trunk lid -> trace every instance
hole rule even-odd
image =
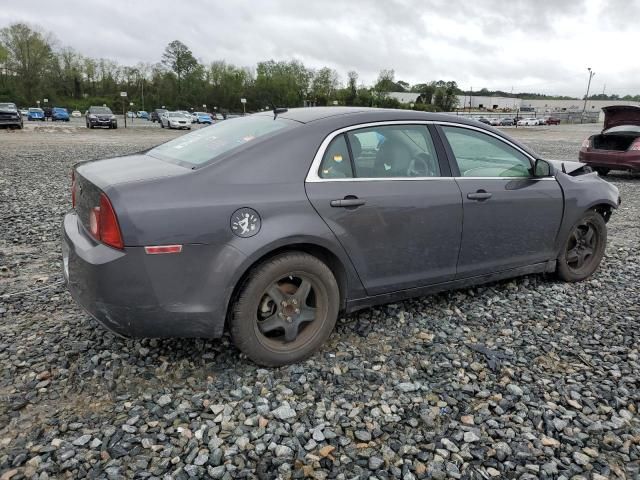
[[[164,161],[148,155],[140,154],[101,160],[91,161],[78,164],[76,168],[77,173],[103,190],[108,187],[131,182],[145,181],[190,173],[191,169],[175,164]]]
[[[604,113],[604,119],[603,132],[613,127],[628,125],[640,126],[640,107],[631,105],[617,105],[604,107],[602,109]]]
[[[100,194],[111,187],[127,183],[147,181],[190,173],[192,169],[163,161],[147,155],[141,154],[101,160],[83,162],[75,166],[75,209],[83,225],[88,228],[91,209],[99,205]]]

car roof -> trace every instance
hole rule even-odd
[[[440,113],[422,112],[410,110],[361,107],[305,107],[303,108],[292,108],[284,112],[276,114],[278,117],[296,121],[302,123],[309,123],[326,119],[339,118],[343,120],[353,116],[354,123],[358,123],[365,119],[369,122],[381,121],[404,120],[412,120],[450,122],[462,123],[472,125],[476,125],[480,122],[474,119],[468,119],[462,116]],[[273,111],[267,111],[253,114],[263,116],[274,116]]]

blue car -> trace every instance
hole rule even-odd
[[[147,120],[149,120],[149,113],[146,111],[138,111],[137,113],[137,117],[140,118]]]
[[[37,108],[33,107],[35,108],[29,108],[27,117],[28,121],[45,121],[45,116],[44,112],[41,108]]]
[[[212,124],[212,119],[209,113],[203,112],[194,112],[193,116],[198,124]]]
[[[51,120],[54,121],[63,121],[68,122],[70,119],[68,112],[65,108],[58,107],[54,107],[52,110]]]

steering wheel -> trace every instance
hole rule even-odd
[[[433,173],[430,167],[431,160],[431,156],[424,152],[420,152],[413,156],[411,160],[407,169],[407,176],[412,177],[423,177],[432,176]]]

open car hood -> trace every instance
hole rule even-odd
[[[604,116],[603,132],[613,127],[625,125],[631,125],[640,126],[640,107],[629,105],[618,105],[614,106],[603,107]]]

